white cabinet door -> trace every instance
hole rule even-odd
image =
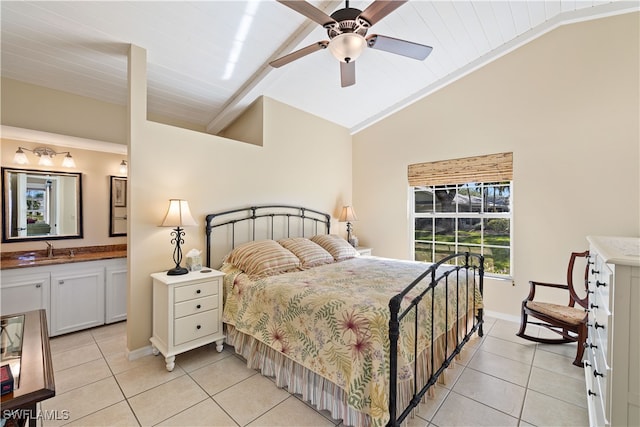
[[[91,269],[74,269],[69,271],[52,272],[51,277],[51,331],[53,336],[104,324],[105,314],[105,271],[104,267],[96,267]]]
[[[119,266],[111,266],[106,268],[106,287],[105,292],[106,304],[105,323],[111,323],[127,319],[127,270],[126,261]]]
[[[28,274],[18,275],[14,277],[10,274],[4,273],[0,282],[0,311],[3,316],[5,315],[30,311],[40,309],[46,309],[49,327],[50,330],[50,314],[49,310],[50,292],[50,277],[49,273]]]

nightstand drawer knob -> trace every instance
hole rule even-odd
[[[196,291],[196,294],[200,294],[201,292],[200,288],[199,290],[198,288]]]
[[[200,330],[198,329],[201,329],[201,325],[197,325],[196,328],[196,329]]]
[[[197,309],[201,309],[201,305],[199,303],[196,307]]]

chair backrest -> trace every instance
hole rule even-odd
[[[572,252],[571,255],[568,267],[567,276],[567,283],[570,294],[570,306],[574,306],[574,301],[584,308],[588,309],[588,269],[590,264],[588,263],[589,250],[582,252]],[[578,295],[574,287],[573,281],[574,279],[574,268],[577,258],[585,258],[584,277],[583,284],[584,286],[585,296],[582,298]]]

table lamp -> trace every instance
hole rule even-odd
[[[187,200],[170,199],[167,212],[161,226],[166,227],[175,227],[171,234],[172,238],[171,243],[176,245],[173,254],[173,259],[175,263],[175,267],[167,271],[167,275],[180,275],[187,274],[188,270],[180,265],[182,258],[182,253],[181,246],[184,242],[183,238],[185,234],[183,226],[196,226],[197,222],[192,217]]]
[[[351,236],[352,228],[351,221],[356,221],[357,217],[354,209],[350,206],[344,206],[341,213],[339,217],[339,222],[347,222],[347,239],[349,243],[355,246]]]

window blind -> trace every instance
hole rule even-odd
[[[408,180],[410,186],[430,186],[452,184],[462,184],[472,182],[492,182],[511,181],[513,177],[513,153],[509,152],[441,161],[412,164],[408,166]]]

